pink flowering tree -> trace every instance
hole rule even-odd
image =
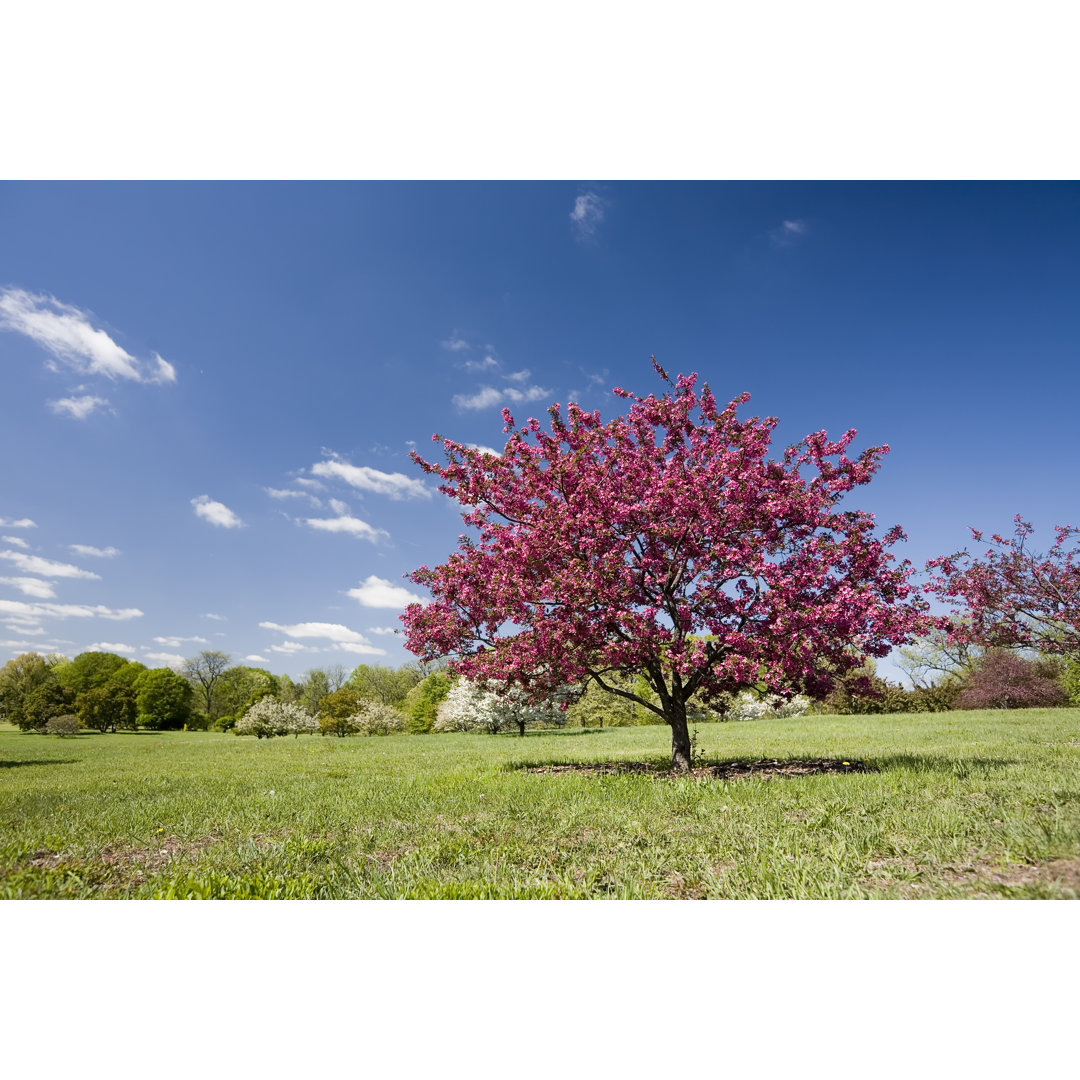
[[[639,397],[619,388],[613,393],[631,403],[627,414],[602,424],[599,413],[552,405],[548,432],[533,418],[518,431],[508,410],[503,413],[508,440],[501,456],[433,436],[446,453],[445,465],[414,457],[424,470],[441,478],[440,490],[464,506],[463,520],[471,529],[444,565],[420,568],[408,576],[433,594],[429,605],[411,604],[402,615],[409,649],[426,660],[452,654],[451,668],[470,679],[522,689],[538,700],[568,683],[593,684],[655,712],[671,726],[673,769],[691,766],[686,704],[761,685],[778,697],[828,695],[834,677],[926,629],[925,601],[910,588],[910,563],[897,564],[887,549],[904,535],[898,526],[877,539],[872,514],[838,507],[845,494],[871,479],[888,447],[872,447],[853,459],[846,455],[854,430],[835,442],[816,432],[774,459],[768,457],[775,418],[738,420],[745,393],[720,410],[707,385],[697,392],[695,374],[672,381],[654,359],[654,368],[669,386],[662,396]],[[609,676],[643,674],[656,696],[652,701]]]
[[[950,641],[992,648],[1027,649],[1080,661],[1080,545],[1074,544],[1080,530],[1072,526],[1056,526],[1056,539],[1048,554],[1039,554],[1027,549],[1032,526],[1017,516],[1012,540],[993,533],[987,543],[979,530],[972,529],[973,540],[986,546],[981,557],[962,552],[928,561],[927,568],[934,575],[926,588],[927,592],[955,605],[948,629]]]

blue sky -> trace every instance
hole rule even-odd
[[[659,389],[648,359],[652,353],[672,372],[698,371],[724,399],[749,390],[748,414],[778,415],[780,446],[813,430],[858,428],[857,445],[891,444],[882,473],[857,498],[886,527],[899,521],[911,536],[902,553],[916,562],[966,545],[970,526],[1007,532],[1016,512],[1032,520],[1045,546],[1055,524],[1080,521],[1080,489],[1074,477],[1080,329],[1080,185],[1057,183],[26,183],[0,184],[0,451],[6,464],[0,502],[0,661],[29,649],[75,654],[96,645],[159,666],[209,647],[295,677],[313,665],[405,662],[411,658],[393,634],[413,567],[441,561],[455,548],[460,518],[407,455],[432,452],[431,433],[499,448],[504,405],[520,420],[572,399],[611,416],[621,408],[610,388]]]

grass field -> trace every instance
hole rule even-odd
[[[340,739],[311,736],[261,741],[211,733],[86,734],[61,740],[0,728],[0,896],[7,898],[641,898],[1076,897],[1080,892],[1080,709],[806,718],[699,727],[698,748],[706,767],[725,762],[834,760],[839,772],[723,778],[706,769],[678,778],[665,773],[670,743],[666,728],[551,731],[517,736],[446,735]],[[653,772],[530,771],[529,767],[594,762],[649,762]]]

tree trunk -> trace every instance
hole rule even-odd
[[[691,759],[692,753],[686,713],[685,704],[673,701],[670,705],[668,719],[672,732],[672,770],[678,772],[688,771],[693,763]]]
[[[524,737],[525,731],[525,721],[518,721],[519,733],[519,737]]]

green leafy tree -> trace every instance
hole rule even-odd
[[[26,707],[29,696],[40,687],[57,682],[55,669],[63,660],[62,656],[43,656],[35,652],[28,652],[14,658],[0,668],[0,717],[24,730],[33,730],[37,725],[27,716]]]
[[[266,670],[261,668],[238,665],[229,668],[222,673],[214,689],[215,721],[225,717],[239,718],[250,706],[268,694],[278,696],[280,684],[279,679]]]
[[[353,671],[347,684],[355,688],[363,699],[376,701],[384,705],[401,706],[410,690],[422,680],[423,676],[417,665],[408,664],[396,669],[375,665],[361,664]]]
[[[202,698],[203,710],[207,716],[214,716],[214,693],[216,685],[230,664],[230,657],[224,652],[204,650],[196,656],[185,661],[182,668],[182,675]]]
[[[56,678],[78,696],[87,691],[100,688],[115,680],[119,672],[131,663],[125,658],[109,652],[92,651],[79,654],[73,660],[56,665]]]
[[[446,671],[434,671],[425,677],[407,693],[401,707],[407,719],[407,731],[412,734],[432,733],[438,714],[438,708],[451,689],[452,681]]]
[[[47,722],[56,717],[73,713],[75,694],[53,678],[36,685],[26,696],[23,711],[26,727],[41,732],[46,728]]]
[[[188,721],[192,710],[193,692],[191,684],[183,677],[167,667],[147,671],[140,680],[137,696],[138,720],[140,725],[156,730],[179,729]]]
[[[135,728],[138,712],[136,691],[131,687],[115,681],[102,686],[84,691],[76,699],[76,708],[78,719],[83,726],[103,733]]]

